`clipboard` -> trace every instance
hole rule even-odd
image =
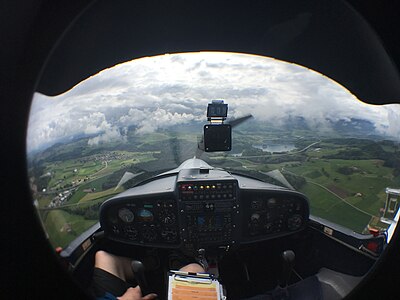
[[[222,286],[219,282],[213,275],[205,273],[191,273],[179,271],[169,271],[168,276],[168,300],[225,300],[226,298],[224,294]]]

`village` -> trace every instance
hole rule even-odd
[[[65,205],[78,189],[81,185],[91,181],[97,179],[99,175],[104,175],[103,172],[108,168],[110,163],[117,161],[122,162],[131,159],[133,154],[128,152],[114,151],[104,152],[80,158],[72,163],[76,166],[78,164],[82,165],[82,168],[76,167],[72,170],[72,174],[68,176],[64,175],[50,187],[41,191],[42,194],[55,195],[47,206],[47,208],[56,208]],[[100,170],[95,170],[92,174],[84,175],[81,174],[87,174],[89,169],[93,169],[93,165],[86,167],[84,167],[92,162],[96,166],[101,166]],[[91,193],[96,192],[96,188],[92,187],[82,190],[83,193]],[[48,172],[43,176],[54,176],[54,173]],[[66,166],[66,175],[68,172],[68,166]],[[57,162],[56,165],[61,165],[61,162]]]

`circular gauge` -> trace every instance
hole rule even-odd
[[[161,237],[166,241],[171,242],[175,241],[177,237],[177,233],[176,230],[172,229],[171,229],[166,228],[161,231]]]
[[[292,231],[297,230],[301,227],[303,222],[303,218],[299,215],[297,214],[295,214],[288,218],[287,223],[288,229]]]
[[[118,210],[118,215],[120,219],[127,223],[131,223],[134,219],[134,215],[132,211],[126,208],[122,208]]]
[[[267,204],[268,208],[276,207],[274,206],[277,204],[277,200],[275,198],[271,198],[267,200]]]
[[[174,215],[173,211],[167,210],[162,210],[161,212],[160,210],[159,217],[161,222],[166,225],[171,225],[175,223],[175,213]]]
[[[128,227],[124,228],[124,232],[127,238],[131,240],[135,240],[137,238],[138,234],[138,233],[137,229],[133,226],[126,226]]]
[[[268,232],[272,230],[273,228],[273,223],[271,222],[267,222],[264,226],[264,230]]]
[[[154,227],[152,226],[148,227],[146,226],[142,228],[141,233],[144,239],[145,240],[151,242],[157,239],[157,234]]]
[[[253,213],[250,217],[250,221],[248,224],[249,231],[250,235],[254,235],[257,234],[260,228],[260,215],[257,213]]]
[[[152,222],[154,218],[154,216],[152,212],[146,209],[140,209],[137,213],[138,219],[143,222]]]
[[[253,213],[251,216],[251,222],[254,223],[258,223],[260,220],[260,215],[257,213]]]

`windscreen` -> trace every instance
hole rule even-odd
[[[323,218],[359,233],[368,233],[370,228],[385,230],[397,213],[400,183],[400,105],[373,106],[363,103],[342,86],[319,73],[303,67],[270,58],[244,54],[215,52],[199,52],[148,57],[127,62],[102,71],[63,94],[51,97],[36,93],[31,107],[27,140],[30,183],[34,201],[44,227],[54,247],[64,247],[98,221],[99,206],[107,199],[152,177],[177,167],[187,159],[197,156],[213,167],[253,177],[277,185],[302,192],[308,196],[312,215]],[[214,99],[222,99],[229,107],[226,123],[248,116],[246,121],[232,127],[232,147],[230,151],[206,152],[199,149],[204,126],[207,122],[207,105]],[[219,220],[198,220],[200,227]]]

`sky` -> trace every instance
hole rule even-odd
[[[275,125],[284,124],[289,117],[302,117],[312,130],[329,130],[332,122],[354,118],[366,120],[374,124],[376,133],[400,141],[400,105],[396,104],[376,106],[363,103],[342,86],[321,74],[301,66],[265,57],[244,54],[215,52],[197,52],[199,53],[171,54],[143,58],[120,64],[105,70],[83,81],[68,91],[55,97],[51,97],[38,93],[34,94],[29,120],[27,142],[28,152],[46,147],[69,138],[82,135],[90,135],[88,146],[110,141],[126,141],[127,127],[134,125],[138,134],[144,134],[173,125],[182,125],[194,121],[206,122],[206,105],[214,99],[223,99],[229,106],[229,117],[239,117],[250,113],[258,121],[270,122]]]

